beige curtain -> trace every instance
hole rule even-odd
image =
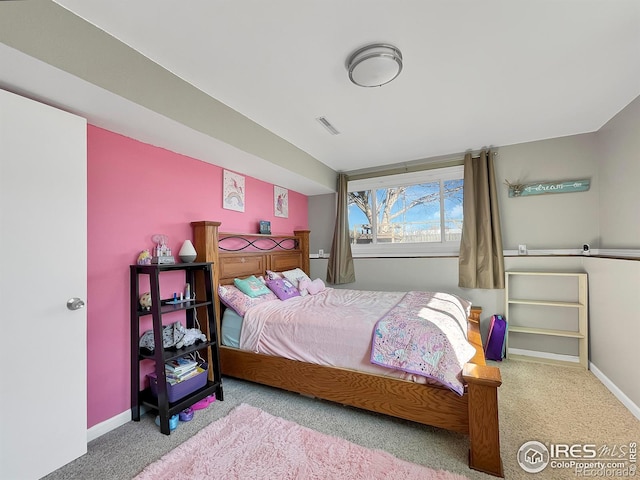
[[[327,268],[327,282],[331,284],[343,284],[355,282],[355,272],[350,244],[348,218],[348,207],[347,176],[344,174],[339,174],[338,179],[337,206],[336,218],[333,241]]]
[[[490,151],[481,151],[479,158],[472,158],[471,154],[466,155],[464,161],[464,178],[463,225],[459,259],[459,286],[465,288],[504,289],[504,262],[497,194],[494,170],[493,156]]]

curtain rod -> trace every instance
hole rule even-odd
[[[493,155],[497,156],[498,152],[490,148],[486,148],[476,151],[470,151],[453,155],[449,155],[393,164],[370,168],[343,172],[349,180],[357,180],[404,173],[416,172],[453,166],[462,165],[466,154],[470,153],[474,157],[479,156],[481,152],[487,150],[492,151]]]

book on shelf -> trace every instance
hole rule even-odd
[[[194,365],[194,366],[188,369],[180,371],[181,372],[176,372],[165,369],[165,373],[168,378],[170,377],[173,378],[181,379],[195,371],[198,365]]]
[[[180,357],[169,361],[165,363],[165,371],[173,373],[177,375],[187,372],[194,369],[198,365],[195,360],[183,357]]]
[[[166,378],[168,383],[172,385],[176,384],[194,377],[195,376],[206,371],[205,369],[197,365],[194,369],[181,376],[174,376],[167,373]]]

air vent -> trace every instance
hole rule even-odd
[[[319,117],[315,119],[324,126],[332,135],[337,135],[341,133],[324,117]]]

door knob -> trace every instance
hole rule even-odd
[[[75,297],[68,300],[66,305],[69,310],[77,310],[82,308],[85,306],[85,302],[79,298]]]

